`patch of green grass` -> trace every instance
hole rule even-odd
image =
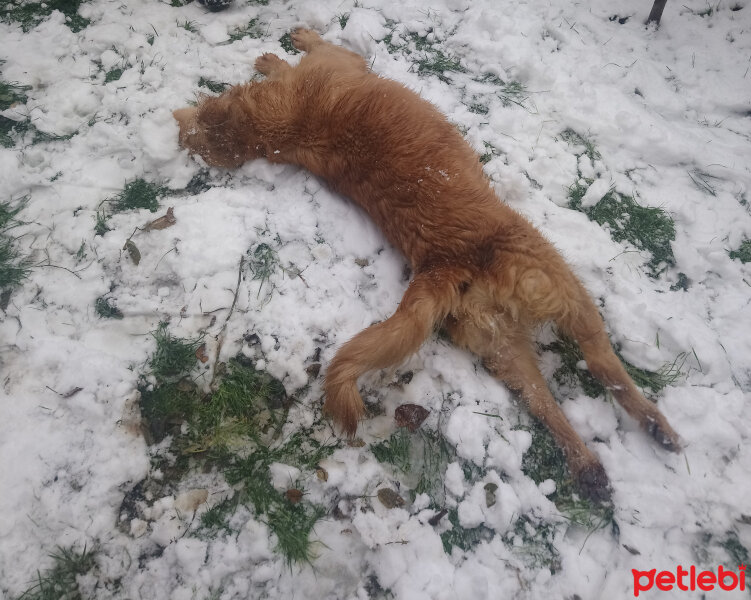
[[[13,228],[20,224],[16,217],[26,204],[26,199],[22,199],[14,204],[7,202],[0,202],[0,292],[8,293],[23,282],[30,272],[31,262],[29,257],[23,255],[18,248],[15,238],[10,233]]]
[[[443,51],[436,42],[429,40],[427,36],[422,36],[415,32],[406,33],[403,37],[407,42],[399,45],[395,40],[396,23],[392,21],[387,21],[387,25],[393,29],[383,40],[388,50],[392,54],[399,52],[406,56],[410,57],[420,74],[432,74],[436,76],[442,81],[447,82],[451,81],[445,73],[456,72],[465,73],[466,69],[462,66],[458,58]]]
[[[239,493],[234,495],[221,501],[213,506],[201,515],[199,527],[197,535],[204,537],[214,537],[210,534],[221,532],[232,533],[232,529],[229,525],[229,520],[233,516],[239,505]]]
[[[371,445],[370,450],[379,462],[389,464],[399,471],[405,478],[405,485],[413,496],[423,493],[428,494],[435,505],[442,505],[444,501],[443,477],[449,464],[458,459],[454,448],[439,432],[421,429],[411,434],[406,428],[399,428],[387,440]],[[471,471],[471,466],[465,463],[465,467]]]
[[[191,179],[183,191],[188,194],[193,195],[199,194],[211,189],[212,185],[208,184],[209,178],[209,170],[202,170],[195,174]]]
[[[17,140],[26,140],[32,143],[43,141],[53,141],[59,139],[66,139],[73,136],[56,136],[42,133],[35,128],[28,117],[16,120],[0,115],[0,145],[7,148],[13,147]],[[27,100],[26,91],[32,87],[0,80],[0,110],[6,110],[18,104],[24,104]]]
[[[611,189],[594,206],[582,207],[582,198],[593,181],[589,179],[581,179],[569,188],[569,208],[582,212],[601,226],[606,226],[612,238],[618,242],[628,242],[639,250],[649,252],[651,257],[646,264],[649,276],[656,278],[668,268],[674,267],[676,263],[671,244],[675,239],[675,225],[672,219],[663,209],[643,206],[637,203],[633,197],[624,195]]]
[[[228,88],[230,84],[218,82],[201,77],[199,80],[198,84],[200,87],[204,87],[208,89],[212,92],[216,94],[220,94]]]
[[[335,446],[320,444],[302,432],[298,432],[283,444],[275,446],[258,445],[246,458],[236,457],[224,472],[228,483],[237,489],[238,504],[251,504],[259,516],[263,518],[277,538],[277,550],[285,556],[290,564],[294,562],[310,562],[313,556],[310,535],[315,524],[325,513],[323,507],[312,504],[304,500],[294,503],[272,486],[269,466],[275,462],[281,462],[309,470],[313,469],[322,460],[332,452]],[[227,510],[225,517],[231,516]]]
[[[560,358],[562,364],[555,372],[553,376],[558,385],[566,385],[570,387],[580,386],[587,396],[594,398],[606,395],[606,388],[586,369],[582,369],[577,366],[584,358],[578,345],[572,338],[559,334],[557,340],[542,347],[543,350],[555,352]],[[657,371],[651,371],[637,367],[625,360],[616,349],[616,354],[629,375],[640,388],[651,391],[654,395],[684,376],[683,367],[689,355],[685,352],[679,353],[672,362],[663,364]]]
[[[537,484],[550,479],[556,483],[556,490],[549,497],[565,517],[573,523],[592,530],[601,528],[613,522],[613,507],[604,505],[579,497],[576,493],[576,485],[569,472],[563,451],[555,442],[550,432],[540,422],[534,421],[528,426],[520,426],[516,428],[529,431],[532,436],[532,443],[522,459],[522,471]]]
[[[27,132],[36,132],[36,130],[27,118],[20,121],[16,121],[0,115],[0,145],[6,148],[13,148],[16,142],[14,138],[24,138]]]
[[[340,25],[341,29],[345,28],[350,17],[350,13],[344,13],[337,16],[337,19]]]
[[[185,20],[184,22],[177,22],[178,27],[180,27],[191,33],[195,33],[199,32],[194,22],[192,21]]]
[[[136,179],[126,184],[124,189],[114,199],[110,200],[110,204],[115,212],[121,212],[140,208],[144,208],[152,212],[159,210],[159,199],[167,193],[167,190],[163,187],[154,183],[149,182],[144,179]]]
[[[250,442],[259,443],[265,434],[278,432],[286,418],[288,398],[282,383],[263,371],[259,371],[246,361],[235,359],[229,362],[227,373],[218,389],[208,398],[197,405],[189,421],[189,432],[182,446],[184,451],[192,454],[210,452],[216,453],[228,449],[241,447]]]
[[[601,159],[601,155],[597,150],[593,142],[589,138],[584,136],[569,128],[560,133],[560,137],[570,145],[580,150],[576,155],[586,154],[592,162]]]
[[[536,570],[547,568],[554,574],[560,571],[562,567],[560,555],[554,543],[556,528],[553,524],[544,522],[535,524],[529,516],[524,515],[515,522],[513,535],[507,536],[510,548],[529,567]],[[516,543],[517,539],[522,543]]]
[[[62,12],[65,16],[65,24],[74,32],[79,32],[90,24],[89,20],[79,15],[78,10],[84,0],[46,0],[42,2],[34,2],[29,0],[17,3],[6,1],[0,4],[0,18],[7,23],[16,23],[20,24],[24,32],[28,32],[56,10]]]
[[[513,104],[523,107],[523,103],[528,99],[528,93],[525,85],[518,81],[505,81],[496,75],[491,73],[487,73],[474,80],[476,81],[489,84],[493,86],[493,94],[500,99],[505,108]]]
[[[279,38],[279,42],[285,51],[290,54],[299,54],[299,51],[293,46],[290,33],[288,32]]]
[[[448,511],[447,517],[452,527],[440,534],[444,550],[446,554],[450,554],[454,546],[465,552],[469,552],[482,541],[488,541],[493,538],[494,532],[493,530],[483,525],[473,528],[465,528],[460,525],[457,509],[452,509]]]
[[[263,38],[264,34],[263,24],[260,22],[259,18],[253,18],[245,25],[234,30],[230,35],[230,42],[238,41],[246,37],[254,39],[259,39]]]
[[[751,559],[749,555],[749,550],[739,541],[736,531],[728,531],[725,538],[720,544],[732,559],[730,565],[734,568],[740,565],[748,565],[751,563]]]
[[[78,584],[77,577],[85,575],[96,568],[95,552],[89,551],[85,546],[80,552],[72,548],[64,548],[58,547],[56,551],[49,555],[54,561],[54,565],[49,569],[43,572],[37,572],[36,580],[17,600],[82,600],[83,596]]]
[[[96,298],[95,305],[95,311],[98,316],[109,319],[122,319],[124,316],[122,312],[116,306],[112,305],[111,300],[103,296]]]
[[[253,280],[257,280],[261,282],[258,293],[259,297],[264,284],[267,283],[270,277],[280,265],[279,261],[278,254],[268,243],[261,242],[247,252],[247,265],[253,276]]]
[[[395,467],[402,472],[409,472],[411,468],[411,457],[412,449],[411,436],[405,428],[400,428],[388,439],[372,445],[370,449],[373,454],[378,461],[383,463],[387,463]]]
[[[187,377],[196,365],[196,351],[201,338],[187,340],[171,336],[163,323],[153,334],[157,341],[157,348],[148,365],[158,384],[141,388],[141,412],[154,441],[159,441],[171,434],[172,439],[168,452],[176,466],[171,467],[164,459],[155,466],[163,473],[169,468],[175,478],[182,478],[193,470],[218,469],[234,491],[231,495],[204,513],[192,534],[205,538],[232,533],[231,520],[240,508],[247,507],[267,524],[276,537],[276,549],[290,562],[308,562],[313,559],[311,534],[316,522],[326,513],[325,509],[302,498],[291,498],[272,487],[270,465],[281,461],[309,472],[336,448],[313,439],[311,430],[298,430],[281,443],[277,439],[286,419],[290,401],[281,382],[265,372],[258,370],[242,355],[228,362],[213,392],[204,393]],[[301,483],[294,482],[295,489],[302,493]]]
[[[450,78],[446,76],[446,72],[458,72],[462,73],[466,71],[457,58],[447,54],[440,50],[434,50],[431,52],[427,52],[420,58],[416,62],[419,74],[427,73],[435,75],[442,81],[447,83],[452,82]]]
[[[197,362],[196,352],[204,338],[188,339],[180,338],[172,335],[168,330],[168,323],[161,322],[155,331],[151,333],[156,342],[156,349],[149,363],[151,372],[158,382],[170,381],[185,376]]]
[[[648,252],[651,257],[646,265],[650,277],[656,278],[667,269],[674,267],[676,263],[671,244],[675,239],[675,225],[671,217],[663,209],[641,206],[633,197],[625,195],[611,189],[593,206],[584,207],[581,201],[594,180],[582,176],[581,170],[577,167],[577,180],[568,190],[569,208],[582,212],[601,226],[607,227],[612,238],[618,242],[626,241],[641,251]],[[571,129],[566,129],[560,134],[561,138],[573,147],[577,158],[586,155],[592,163],[602,157],[591,140]]]
[[[489,113],[489,109],[486,105],[479,102],[471,102],[466,105],[468,110],[475,114],[486,115]]]
[[[562,365],[554,372],[553,378],[560,385],[567,385],[571,387],[580,386],[586,395],[593,398],[603,396],[606,391],[603,385],[586,369],[582,369],[577,366],[584,358],[578,345],[574,340],[566,336],[560,335],[555,341],[542,347],[543,350],[554,352],[560,357]]]
[[[40,131],[33,125],[28,117],[24,118],[20,121],[16,121],[0,115],[0,145],[7,148],[11,148],[15,146],[17,142],[24,142],[28,144],[34,144],[44,142],[63,141],[71,139],[77,133],[62,135],[50,134]]]
[[[486,164],[495,157],[500,155],[499,150],[489,142],[483,142],[486,151],[479,157],[481,164]]]
[[[95,234],[96,235],[104,236],[106,232],[111,231],[111,229],[108,224],[109,216],[103,208],[97,210],[95,216],[95,224],[94,228]]]
[[[457,57],[446,53],[437,46],[436,42],[430,41],[427,37],[418,35],[417,33],[411,32],[408,37],[411,42],[414,46],[418,56],[416,62],[418,73],[422,74],[426,73],[436,75],[441,81],[450,82],[450,79],[446,75],[447,72],[458,72],[463,73],[467,71],[464,68]]]
[[[742,242],[740,246],[737,250],[733,250],[728,253],[731,259],[739,259],[743,264],[751,262],[751,239],[747,239]]]
[[[30,89],[32,87],[8,82],[0,80],[0,110],[5,110],[16,104],[22,104],[26,102],[27,98],[24,92]]]

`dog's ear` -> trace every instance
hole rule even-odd
[[[254,134],[250,116],[244,106],[239,88],[234,88],[217,97],[205,97],[200,100],[197,110],[195,124],[196,133],[200,139],[193,149],[211,165],[232,168],[236,167],[258,154],[251,151]]]
[[[198,126],[205,131],[217,134],[231,130],[242,130],[248,125],[248,116],[242,108],[239,96],[232,90],[218,97],[205,97],[200,100],[197,118]]]

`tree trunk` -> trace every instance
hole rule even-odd
[[[653,22],[659,26],[663,11],[666,4],[667,0],[655,0],[646,23],[649,24]]]

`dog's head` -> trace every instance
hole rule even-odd
[[[264,155],[264,148],[254,131],[249,114],[245,106],[241,88],[235,88],[217,97],[204,97],[196,107],[188,107],[176,110],[172,113],[179,126],[179,144],[194,154],[198,154],[211,166],[230,168],[238,167],[249,159],[256,158]]]

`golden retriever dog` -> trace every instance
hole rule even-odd
[[[578,342],[590,372],[605,385],[623,407],[664,449],[679,451],[679,438],[656,406],[643,397],[614,353],[595,304],[555,248],[525,219],[499,200],[483,172],[478,157],[458,131],[433,105],[402,85],[371,72],[362,56],[326,42],[312,30],[298,29],[291,34],[294,46],[307,53],[295,67],[271,53],[257,59],[254,67],[268,78],[232,88],[219,96],[203,98],[197,106],[175,110],[180,144],[212,166],[232,168],[256,158],[301,166],[325,180],[332,189],[359,204],[410,262],[413,276],[393,316],[362,331],[340,348],[326,371],[324,409],[347,435],[353,436],[365,410],[356,382],[365,372],[394,365],[414,353],[435,329],[442,326],[456,345],[480,356],[487,370],[519,395],[532,415],[548,428],[565,454],[569,469],[583,495],[599,501],[610,498],[610,484],[600,461],[575,432],[551,394],[539,369],[531,338],[535,326],[550,321]]]

